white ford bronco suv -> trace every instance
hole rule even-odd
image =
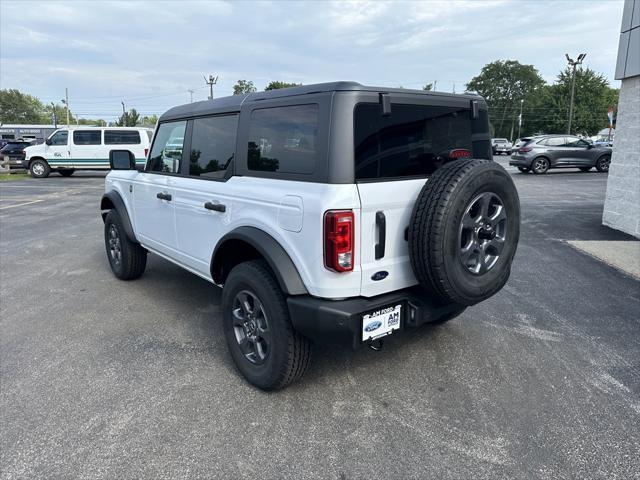
[[[507,283],[519,236],[520,218],[518,194],[509,174],[491,159],[491,146],[486,102],[479,96],[369,87],[351,82],[337,82],[240,95],[175,107],[160,117],[143,171],[136,168],[135,155],[126,149],[110,151],[111,168],[101,203],[107,256],[115,276],[126,281],[142,276],[150,251],[223,288],[221,306],[225,336],[233,360],[247,381],[265,390],[279,389],[300,378],[310,362],[312,340],[344,340],[354,347],[365,343],[377,348],[384,336],[427,323],[448,320],[498,292]]]

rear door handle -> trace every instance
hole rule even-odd
[[[157,194],[157,198],[162,200],[171,201],[172,199],[172,195],[164,192],[161,192]]]
[[[386,217],[382,211],[378,211],[376,214],[376,224],[378,232],[378,242],[375,246],[375,259],[377,260],[383,258],[385,254],[386,234]]]
[[[226,207],[224,204],[209,202],[204,203],[204,208],[210,210],[220,212],[226,212]]]

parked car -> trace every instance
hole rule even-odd
[[[4,160],[5,155],[9,157],[9,164],[11,168],[22,168],[22,162],[25,157],[24,150],[27,147],[31,145],[31,142],[17,140],[8,142],[0,149],[0,160]]]
[[[512,155],[509,164],[517,167],[523,174],[532,171],[536,174],[544,174],[551,168],[578,168],[585,173],[594,167],[600,172],[608,172],[612,151],[611,147],[601,147],[590,143],[576,136],[564,135],[545,135],[532,138],[527,142],[519,147]]]
[[[492,153],[495,155],[499,155],[503,153],[508,155],[511,151],[512,145],[507,138],[496,138],[492,140]]]
[[[479,96],[369,87],[350,82],[338,82],[238,95],[176,107],[161,115],[144,171],[136,170],[134,155],[121,148],[110,152],[112,171],[107,175],[101,204],[107,258],[115,276],[126,281],[142,276],[150,251],[223,288],[221,306],[223,329],[233,362],[249,382],[266,391],[281,388],[301,377],[310,362],[311,340],[345,340],[350,346],[379,345],[384,337],[429,322],[443,322],[497,293],[506,284],[519,236],[520,215],[518,195],[510,175],[492,159],[486,102]]]
[[[613,147],[613,140],[601,139],[594,141],[593,144],[600,147]]]
[[[116,148],[130,150],[141,168],[144,164],[153,133],[151,129],[139,127],[80,127],[69,129],[65,128],[56,130],[43,144],[32,146],[25,149],[25,158],[22,163],[34,178],[43,178],[48,177],[51,171],[56,171],[64,176],[70,176],[77,170],[109,170],[109,150]]]

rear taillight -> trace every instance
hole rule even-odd
[[[522,147],[518,149],[519,154],[520,153],[526,153],[531,151],[532,149],[532,147]]]
[[[453,159],[466,158],[470,158],[472,153],[468,150],[464,149],[455,149],[450,151],[449,156],[449,157]]]
[[[324,260],[326,268],[339,272],[343,272],[352,271],[354,267],[354,253],[355,248],[354,235],[354,213],[350,210],[334,210],[325,212],[324,225]]]
[[[146,148],[144,150],[144,155],[146,159],[148,155],[148,150],[150,149]]]

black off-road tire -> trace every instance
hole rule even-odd
[[[34,178],[46,178],[50,175],[51,169],[47,162],[43,159],[38,158],[30,162],[29,167],[29,171],[30,175]]]
[[[221,304],[225,336],[230,353],[237,368],[247,381],[259,388],[268,391],[278,390],[300,379],[310,364],[311,354],[311,344],[309,340],[293,329],[285,296],[268,265],[261,260],[243,262],[232,269],[224,285]],[[259,363],[252,362],[243,352],[237,335],[246,336],[246,330],[234,322],[239,322],[234,314],[234,307],[237,297],[248,291],[257,298],[262,305],[266,327],[263,331],[268,332],[268,340],[265,358]],[[240,310],[240,316],[246,315]]]
[[[109,211],[106,217],[104,226],[105,244],[108,261],[115,276],[122,280],[132,280],[140,277],[144,272],[146,267],[147,251],[139,244],[128,239],[121,218],[117,211],[114,209]],[[119,254],[115,254],[116,250]]]
[[[60,169],[62,170],[58,170],[58,172],[61,176],[65,177],[69,177],[73,175],[75,171],[74,169]]]
[[[417,279],[424,288],[442,302],[459,304],[469,306],[487,299],[499,291],[508,280],[519,237],[520,219],[519,197],[510,175],[497,163],[487,160],[464,159],[448,163],[436,171],[425,184],[420,193],[411,216],[408,239],[411,264]],[[472,273],[461,258],[462,219],[469,214],[471,205],[484,195],[498,197],[502,204],[506,218],[499,222],[506,228],[501,252],[485,273]]]
[[[602,155],[596,162],[595,166],[598,172],[603,173],[605,173],[609,171],[610,164],[611,160],[611,156],[609,155]]]

